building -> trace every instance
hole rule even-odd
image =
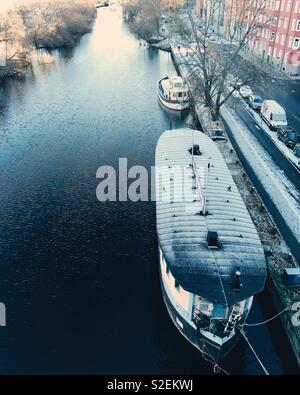
[[[195,13],[202,19],[209,20],[210,26],[213,31],[221,34],[230,41],[239,40],[247,30],[248,24],[256,25],[251,34],[249,34],[247,46],[250,54],[260,59],[262,63],[267,63],[290,75],[296,76],[300,76],[300,0],[196,0]]]
[[[273,65],[282,71],[290,75],[300,75],[300,0],[265,0],[264,14],[261,19],[264,26],[250,41],[249,45],[253,54],[261,59],[261,61]]]
[[[196,0],[195,13],[202,19],[208,22],[213,32],[223,35],[226,38],[231,40],[239,38],[247,23],[247,15],[249,0]]]
[[[234,40],[240,41],[242,37],[248,22],[249,0],[223,0],[224,26],[224,34],[225,38],[231,41]]]
[[[224,0],[196,0],[195,5],[195,13],[201,20],[205,20],[210,26],[211,30],[216,33],[223,35],[224,33]]]

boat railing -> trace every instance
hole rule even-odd
[[[163,98],[165,100],[172,104],[176,104],[180,102],[181,103],[189,103],[190,101],[190,99],[188,98],[182,100],[178,99],[174,100],[173,99],[169,99],[164,93],[164,91],[161,83],[162,79],[159,83],[159,93]]]

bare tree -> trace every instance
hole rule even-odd
[[[160,36],[160,24],[162,8],[163,8],[162,0],[130,0],[124,7],[124,11],[126,18],[133,33],[147,41],[151,41],[151,38]]]
[[[82,35],[90,31],[94,19],[96,15],[96,8],[93,0],[35,0],[25,5],[17,7],[0,16],[0,43],[4,53],[4,62],[0,69],[0,79],[8,77],[6,76],[21,75],[24,73],[23,67],[31,63],[33,52],[42,49],[51,49],[70,46],[74,46]]]
[[[192,83],[191,89],[195,102],[201,103],[210,108],[213,120],[218,120],[220,115],[220,109],[234,93],[244,85],[250,84],[258,78],[243,65],[241,53],[261,30],[266,28],[270,21],[264,12],[264,0],[231,0],[231,14],[226,29],[226,39],[221,40],[215,37],[212,41],[212,28],[215,20],[219,18],[222,2],[218,0],[208,2],[204,0],[200,21],[193,15],[191,7],[187,9],[186,16],[175,19],[172,31],[173,35],[184,47],[188,48],[189,56],[182,56],[182,61],[189,70]],[[243,82],[237,75],[237,67],[243,68]],[[209,2],[209,7],[204,6]]]
[[[91,0],[76,0],[72,1],[52,0],[42,0],[31,3],[28,7],[20,7],[18,11],[21,16],[26,27],[28,41],[36,50],[45,49],[52,49],[67,46],[73,46],[82,35],[90,31],[92,23],[96,14],[96,8]]]
[[[13,64],[26,65],[30,63],[28,58],[30,51],[26,46],[26,34],[22,19],[21,20],[20,16],[13,11],[9,11],[1,17],[0,24],[0,42],[4,45],[5,51],[5,65],[7,69],[11,69]]]

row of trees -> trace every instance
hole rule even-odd
[[[62,47],[74,46],[80,37],[84,34],[90,31],[96,12],[95,6],[93,0],[41,0],[31,2],[30,4],[17,7],[0,16],[0,44],[1,48],[0,71],[0,79],[11,75],[20,74],[23,67],[29,64],[35,51],[42,49],[52,49]]]

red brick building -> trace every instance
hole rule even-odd
[[[261,22],[265,23],[265,27],[253,37],[249,44],[254,54],[259,57],[262,61],[273,65],[286,73],[293,75],[300,75],[300,0],[266,0],[265,5],[264,14],[261,18]]]
[[[208,12],[216,4],[218,4],[218,11],[213,19],[212,26],[215,32],[220,32],[226,39],[233,28],[233,24],[240,23],[240,31],[247,28],[247,20],[253,20],[253,14],[255,14],[255,6],[260,3],[261,11],[257,22],[261,24],[262,28],[249,40],[248,47],[250,53],[257,57],[263,62],[270,64],[282,71],[292,75],[300,75],[300,0],[219,0],[196,0],[196,12],[200,17],[204,12]]]

